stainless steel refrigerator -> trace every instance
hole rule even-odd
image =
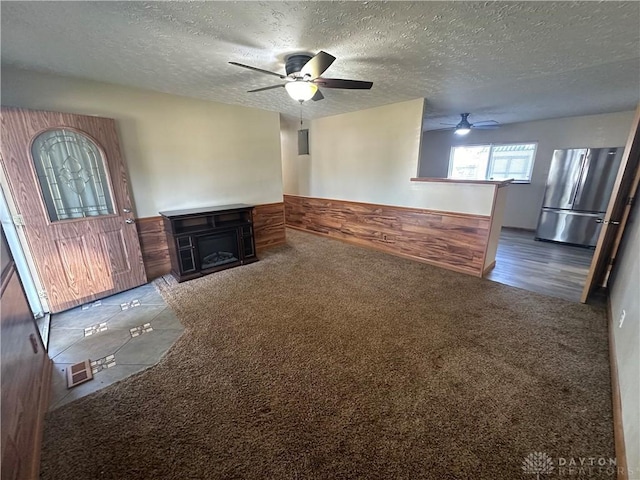
[[[536,240],[547,240],[591,247],[596,244],[621,160],[624,147],[613,148],[591,148],[555,150],[551,164],[542,207],[536,232]]]

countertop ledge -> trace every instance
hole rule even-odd
[[[472,184],[485,185],[496,185],[500,188],[510,184],[515,180],[511,179],[497,181],[493,180],[476,180],[454,179],[445,178],[427,177],[415,177],[410,179],[410,181],[415,182],[429,182],[452,183]]]

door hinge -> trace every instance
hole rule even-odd
[[[16,214],[18,215],[13,215],[13,222],[15,226],[25,226],[24,219],[22,215],[20,214]]]
[[[38,290],[38,297],[41,298],[48,298],[48,294],[47,294],[46,290]]]
[[[625,203],[629,206],[632,206],[634,204],[635,198],[631,196],[629,198],[628,196],[627,203]]]
[[[613,257],[609,257],[608,261],[608,265],[612,267],[613,266],[614,266],[616,259]]]
[[[29,335],[29,339],[31,343],[32,349],[34,354],[37,354],[39,350],[38,347],[38,342],[36,338],[36,335],[32,333],[32,334]]]

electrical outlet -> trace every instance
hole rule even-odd
[[[619,323],[619,328],[622,328],[624,320],[625,320],[626,315],[626,311],[623,309],[620,316]]]

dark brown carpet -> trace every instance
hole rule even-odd
[[[288,231],[288,245],[265,253],[260,262],[177,285],[162,286],[163,297],[188,329],[159,365],[48,414],[42,458],[42,480],[119,479],[534,479],[522,471],[522,459],[531,452],[545,452],[553,457],[614,457],[606,320],[604,310],[544,296],[295,231]],[[583,478],[612,478],[597,474]]]

